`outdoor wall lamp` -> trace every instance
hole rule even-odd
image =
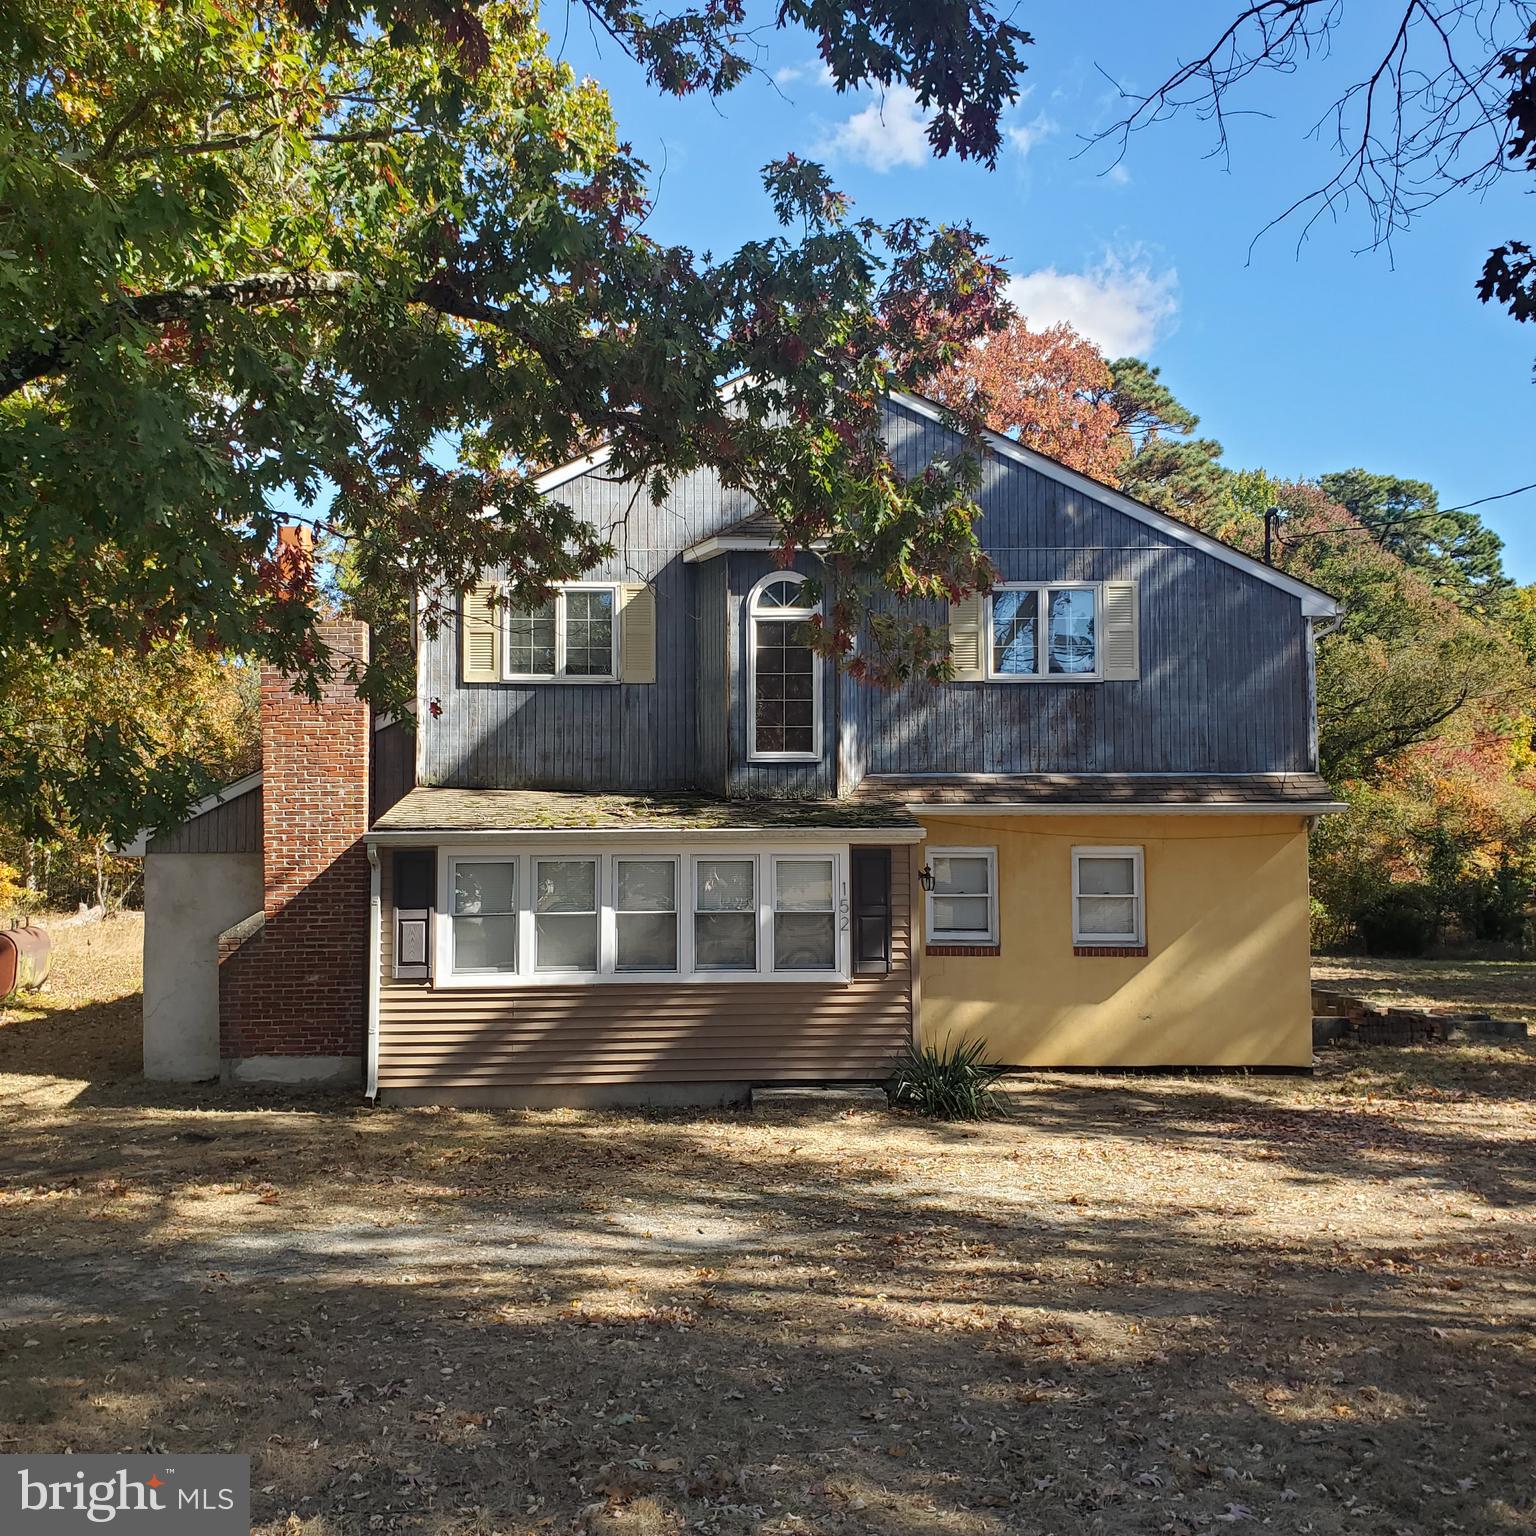
[[[925,863],[919,871],[919,881],[923,890],[929,893],[933,892],[936,886],[936,877],[930,865]]]

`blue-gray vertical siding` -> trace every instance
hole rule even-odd
[[[147,854],[215,854],[260,852],[263,846],[263,807],[261,786],[257,784],[239,795],[221,802],[176,827],[170,827],[148,839],[146,845]]]
[[[664,502],[655,506],[647,493],[607,482],[599,469],[553,492],[613,541],[615,554],[588,573],[591,580],[649,580],[656,588],[657,681],[650,685],[600,684],[462,684],[457,627],[446,622],[435,636],[424,636],[420,656],[421,779],[427,784],[485,787],[532,785],[554,788],[672,789],[700,783],[695,721],[696,603],[694,568],[681,561],[681,550],[754,510],[745,495],[722,488],[714,474],[703,472],[681,479]]]
[[[1141,600],[1141,679],[1136,682],[915,685],[886,694],[841,676],[824,689],[824,761],[818,765],[752,764],[747,754],[745,598],[773,557],[739,552],[689,566],[681,550],[751,514],[752,503],[705,471],[680,480],[663,505],[603,479],[600,468],[555,492],[611,537],[618,551],[591,578],[655,580],[657,593],[657,682],[652,685],[461,685],[457,636],[451,625],[422,644],[421,776],[427,784],[630,789],[693,787],[739,794],[826,795],[849,792],[867,772],[1257,772],[1307,769],[1309,734],[1306,625],[1296,598],[1098,500],[1011,460],[989,461],[980,495],[982,542],[1006,580],[1135,580]],[[955,446],[940,425],[894,403],[888,410],[888,439],[898,466],[910,474]],[[944,624],[944,605],[929,605],[926,617]]]
[[[1004,580],[1134,580],[1140,600],[1140,679],[1126,682],[917,684],[886,693],[843,678],[840,685],[846,779],[868,773],[965,772],[1227,772],[1304,771],[1310,766],[1306,621],[1294,596],[1026,466],[995,458],[985,466],[978,533]],[[908,474],[954,447],[952,435],[926,418],[894,404],[888,414],[887,438],[898,465]],[[948,621],[943,603],[913,609],[937,624]]]
[[[728,558],[723,556],[688,567],[693,573],[695,604],[696,683],[695,692],[699,787],[720,795],[727,792],[730,756],[731,671],[728,642]]]

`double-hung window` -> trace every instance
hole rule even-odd
[[[933,883],[926,896],[926,934],[927,942],[990,945],[998,943],[998,915],[996,850],[987,846],[952,849],[930,849],[927,860]]]
[[[678,860],[671,857],[614,857],[615,970],[622,973],[675,972],[679,967],[678,896]]]
[[[517,872],[515,860],[457,860],[452,867],[451,945],[453,971],[463,974],[492,973],[516,973],[518,957]]]
[[[1099,587],[1091,584],[1040,584],[1004,583],[994,588],[987,603],[989,616],[987,642],[988,676],[1000,680],[1022,680],[1046,678],[1092,680],[1102,676],[1098,629]]]
[[[1143,850],[1138,846],[1072,848],[1073,911],[1073,939],[1076,946],[1118,946],[1139,947],[1145,943],[1143,875]]]
[[[561,680],[604,682],[615,681],[618,676],[617,637],[617,588],[612,585],[572,585],[559,588],[547,602],[533,609],[506,607],[504,622],[506,627],[505,676],[510,681]]]
[[[755,971],[758,967],[757,931],[758,927],[757,861],[752,857],[738,858],[697,858],[694,863],[694,965],[697,970],[726,971]]]
[[[748,691],[751,702],[750,758],[761,761],[818,761],[821,751],[821,665],[807,638],[806,625],[820,610],[805,591],[805,577],[793,572],[778,572],[764,579],[753,590],[748,601]]]
[[[598,860],[594,858],[534,858],[533,865],[535,929],[535,970],[541,972],[596,972],[599,968],[599,945]]]
[[[773,968],[782,971],[831,971],[837,967],[836,865],[831,858],[778,857],[774,861],[773,940]]]

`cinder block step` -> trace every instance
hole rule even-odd
[[[751,1092],[751,1106],[756,1111],[800,1114],[823,1113],[839,1113],[859,1109],[888,1109],[888,1098],[884,1089],[877,1086],[819,1086],[754,1087]]]
[[[1347,1036],[1351,1031],[1351,1022],[1347,1017],[1340,1015],[1319,1015],[1312,1018],[1312,1039],[1314,1049],[1330,1044]]]

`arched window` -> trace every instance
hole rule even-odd
[[[821,754],[821,663],[805,639],[805,623],[821,610],[804,591],[805,577],[793,572],[776,572],[757,584],[750,595],[748,615],[749,651],[749,694],[751,705],[749,757],[761,761],[818,761]]]

